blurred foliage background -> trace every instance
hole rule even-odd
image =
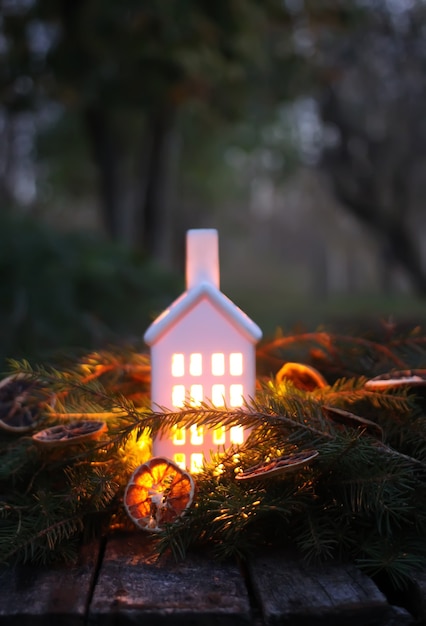
[[[365,319],[395,316],[414,322],[424,321],[426,285],[426,115],[426,3],[419,0],[120,0],[2,0],[0,7],[0,211],[1,335],[0,357],[36,356],[77,346],[90,348],[116,341],[140,341],[148,322],[183,289],[184,234],[191,227],[217,227],[220,231],[222,289],[270,334],[275,328],[343,321],[356,324]]]

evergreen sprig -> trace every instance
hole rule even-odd
[[[175,425],[231,426],[241,424],[252,432],[244,445],[212,460],[197,477],[196,503],[160,534],[159,551],[170,550],[180,559],[194,546],[210,549],[219,557],[245,556],[255,547],[271,544],[296,546],[307,559],[348,558],[372,574],[384,572],[395,585],[403,585],[415,569],[426,565],[426,410],[422,387],[373,391],[364,386],[367,380],[380,373],[426,367],[426,340],[419,330],[396,334],[386,329],[387,336],[352,337],[322,332],[282,337],[260,346],[258,392],[244,408],[219,408],[206,404],[177,411],[151,410],[149,396],[149,358],[127,349],[94,353],[54,365],[33,365],[25,361],[11,363],[11,372],[23,374],[36,382],[44,409],[39,429],[78,419],[103,419],[107,425],[107,435],[103,439],[66,448],[43,450],[34,444],[30,434],[19,435],[0,430],[0,554],[3,562],[22,561],[43,562],[74,557],[80,541],[88,533],[99,535],[118,525],[131,524],[123,515],[122,495],[133,469],[150,457],[150,438]],[[237,473],[295,452],[314,450],[319,453],[315,460],[277,477],[237,481]],[[275,380],[275,373],[289,360],[310,365],[320,371],[329,384],[306,391],[293,380]],[[351,424],[333,420],[323,407],[345,410],[361,419]],[[363,419],[377,425],[377,433],[363,427]]]

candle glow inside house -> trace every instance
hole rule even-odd
[[[151,351],[151,399],[153,410],[166,409],[174,412],[187,406],[198,407],[204,402],[215,407],[241,408],[255,394],[256,374],[255,350],[262,333],[259,327],[220,290],[218,232],[213,229],[195,229],[187,231],[186,248],[186,291],[167,308],[151,325],[146,332],[144,338]],[[228,429],[222,426],[210,429],[195,425],[187,428],[176,427],[156,438],[153,445],[153,455],[168,457],[183,468],[195,473],[201,469],[204,461],[210,454],[244,442],[248,434],[241,426],[234,426]]]

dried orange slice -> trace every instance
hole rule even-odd
[[[261,463],[246,470],[236,475],[236,480],[246,480],[255,479],[274,478],[285,473],[297,471],[302,467],[307,465],[319,455],[318,451],[313,449],[297,452],[282,456],[265,463]]]
[[[78,444],[86,442],[100,437],[102,433],[106,430],[107,426],[105,422],[97,420],[80,420],[62,424],[50,427],[36,433],[32,437],[37,444],[52,448]]]
[[[193,502],[195,486],[192,476],[172,461],[163,457],[154,457],[137,468],[130,479],[124,494],[124,506],[131,520],[140,528],[155,532],[161,531],[165,524],[175,522]]]
[[[383,440],[383,430],[380,425],[367,419],[350,412],[346,410],[331,406],[324,405],[322,408],[323,413],[328,419],[332,420],[336,424],[358,429],[368,434],[381,440]]]
[[[365,388],[372,390],[382,390],[400,387],[419,387],[426,386],[426,369],[412,369],[410,370],[403,370],[395,371],[383,374],[368,380],[365,384]]]
[[[41,419],[41,411],[43,403],[40,396],[40,389],[36,381],[31,379],[23,374],[19,374],[9,376],[0,382],[0,428],[10,432],[22,433],[33,429]]]
[[[285,378],[291,381],[296,388],[308,391],[313,391],[314,389],[327,387],[328,383],[327,382],[320,372],[311,366],[299,363],[286,362],[276,374],[276,381],[279,385]]]

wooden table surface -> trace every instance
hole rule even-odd
[[[109,538],[104,545],[98,544],[83,548],[77,565],[49,567],[20,566],[0,569],[0,626],[35,626],[51,624],[57,626],[105,625],[178,626],[242,625],[259,626],[279,625],[312,626],[400,626],[426,623],[426,575],[421,575],[407,596],[408,611],[389,602],[373,581],[352,565],[330,564],[318,567],[307,565],[299,559],[274,551],[256,554],[243,566],[237,563],[220,563],[204,556],[193,555],[178,563],[169,558],[155,559],[152,553],[152,541],[142,532],[129,535],[119,535]]]

